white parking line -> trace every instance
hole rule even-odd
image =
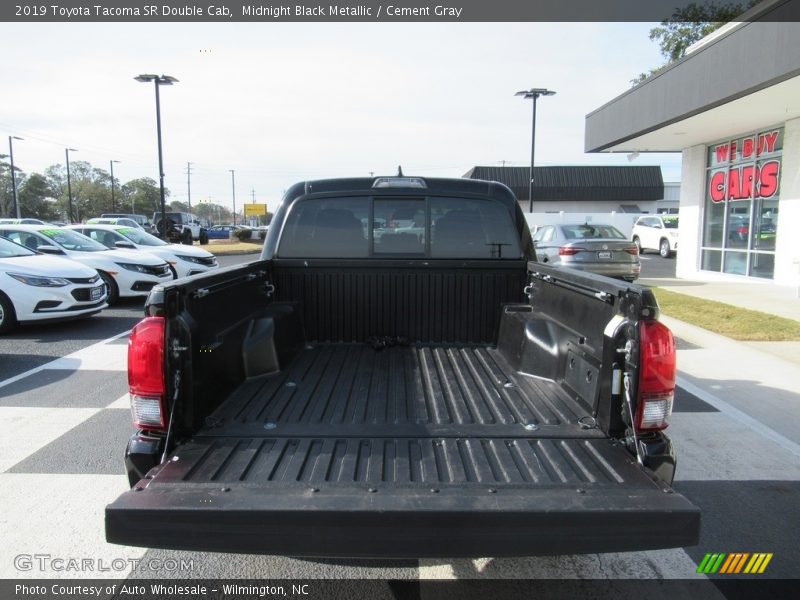
[[[45,369],[56,368],[64,369],[67,366],[53,366],[60,361],[62,365],[67,365],[64,359],[79,358],[92,350],[129,334],[131,330],[126,331],[101,341],[70,354],[59,358],[4,380],[0,382],[0,388],[6,386]],[[80,364],[71,366],[68,368],[77,368]]]

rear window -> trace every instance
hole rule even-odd
[[[456,198],[379,198],[355,197],[301,200],[295,203],[286,219],[277,255],[286,258],[353,258],[382,257],[492,259],[519,259],[522,255],[517,232],[509,211],[497,201]]]
[[[369,220],[370,198],[335,198],[306,200],[295,203],[286,221],[282,234],[278,256],[290,258],[365,258],[369,256],[367,225]]]
[[[585,239],[627,239],[619,230],[612,226],[608,225],[600,225],[583,224],[577,225],[562,226],[562,231],[566,240]]]

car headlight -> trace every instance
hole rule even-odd
[[[38,287],[62,287],[70,284],[70,282],[64,278],[40,276],[15,273],[6,273],[11,277],[25,284]]]
[[[176,257],[184,261],[196,264],[199,264],[208,266],[207,258],[205,259],[193,256],[180,255],[176,255]],[[215,260],[212,261],[215,263]]]
[[[137,264],[129,263],[114,263],[127,270],[143,273],[148,273],[150,272],[146,266]]]

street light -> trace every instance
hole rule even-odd
[[[121,162],[117,160],[110,160],[111,185],[111,213],[115,212],[115,207],[114,184],[114,177],[113,164]]]
[[[235,190],[235,181],[234,170],[230,170],[232,183],[232,187],[233,209],[233,225],[236,226],[236,221]]]
[[[533,88],[526,91],[525,90],[517,92],[514,96],[521,96],[525,99],[533,99],[532,124],[532,134],[531,157],[531,161],[529,179],[529,212],[533,213],[533,196],[532,192],[533,182],[533,175],[535,148],[536,114],[536,109],[537,99],[541,96],[552,96],[557,92],[541,88]]]
[[[71,189],[70,169],[69,162],[69,153],[70,151],[74,152],[78,150],[72,148],[65,148],[66,164],[67,177],[68,191],[68,219],[70,223],[74,223],[73,212],[73,207]]]
[[[137,81],[145,83],[153,81],[155,89],[157,128],[159,167],[160,193],[161,217],[162,228],[161,235],[162,239],[166,239],[167,235],[165,197],[162,144],[161,131],[160,108],[159,86],[164,85],[171,85],[179,81],[171,76],[163,75],[159,76],[154,74],[143,74],[133,78]]]
[[[9,136],[9,151],[12,183],[14,210],[17,219],[21,219],[20,212],[20,207],[18,201],[16,181],[14,169],[13,146],[12,140],[18,140],[23,141],[23,138],[16,136]]]

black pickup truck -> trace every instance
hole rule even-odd
[[[469,557],[601,552],[690,546],[698,543],[700,511],[670,487],[676,465],[672,445],[664,432],[671,410],[675,381],[675,347],[672,333],[658,321],[658,307],[650,291],[617,280],[537,263],[525,219],[512,192],[501,184],[483,181],[397,177],[302,182],[289,189],[273,219],[260,260],[155,287],[146,303],[146,318],[134,327],[129,342],[129,385],[136,432],[127,445],[125,460],[132,488],[106,508],[106,537],[112,543],[151,547],[315,557]]]

